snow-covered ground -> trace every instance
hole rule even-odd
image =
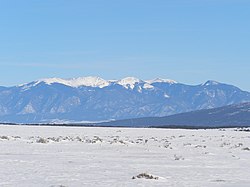
[[[188,130],[172,129],[98,128],[24,126],[6,126],[0,125],[0,186],[22,186],[26,187],[33,186],[70,186],[102,186],[179,186],[177,187],[188,186],[192,187],[211,186],[246,187],[250,186],[250,132],[238,131],[234,129],[218,130]],[[151,174],[153,179],[145,179],[143,173]]]

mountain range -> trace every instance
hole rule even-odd
[[[8,87],[0,87],[0,122],[23,123],[58,123],[96,121],[105,121],[126,119],[148,117],[158,117],[167,116],[180,113],[204,109],[208,109],[250,101],[250,93],[242,90],[234,86],[214,81],[208,81],[202,84],[196,85],[188,85],[167,79],[142,80],[133,77],[129,77],[119,80],[105,80],[99,77],[82,77],[73,79],[65,79],[55,78],[43,79],[16,86]]]

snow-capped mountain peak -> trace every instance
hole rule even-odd
[[[167,79],[156,78],[156,79],[149,80],[145,81],[150,84],[157,83],[163,83],[176,84],[177,82],[175,80]]]
[[[45,82],[46,84],[50,85],[54,83],[57,83],[66,85],[72,87],[88,86],[93,87],[98,87],[102,88],[107,86],[111,83],[110,82],[103,79],[99,77],[93,76],[89,76],[87,77],[82,77],[70,79],[52,78],[42,79],[35,84],[37,84],[41,82]]]
[[[102,88],[107,86],[111,83],[110,82],[103,79],[99,77],[95,76],[91,76],[87,77],[82,77],[74,79],[72,79],[70,80],[71,86],[75,87],[84,86],[97,87]]]
[[[221,84],[219,82],[211,80],[210,80],[206,81],[206,82],[201,85],[203,86],[208,86]]]
[[[55,78],[48,78],[40,79],[40,80],[25,84],[20,85],[17,87],[22,87],[23,90],[27,90],[34,86],[35,86],[43,82],[44,83],[48,85],[51,85],[56,83],[61,84],[68,86],[77,88],[78,87],[84,86],[95,87],[103,88],[108,86],[112,84],[118,84],[122,86],[127,89],[134,89],[134,88],[137,84],[141,84],[143,89],[150,89],[154,88],[153,83],[164,83],[173,84],[177,83],[176,81],[169,79],[163,79],[157,78],[152,80],[144,81],[135,77],[127,77],[120,80],[105,80],[97,76],[90,76],[86,77],[82,77],[69,79]]]
[[[46,79],[41,79],[37,81],[34,85],[34,86],[42,82],[46,83],[46,84],[50,85],[54,83],[65,84],[63,85],[68,85],[68,81],[64,79],[58,78],[44,78]]]
[[[121,85],[126,88],[128,89],[129,88],[133,89],[135,86],[135,85],[139,83],[141,83],[145,82],[137,78],[133,77],[127,77],[125,78],[118,81],[117,80],[117,84]]]

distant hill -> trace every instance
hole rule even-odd
[[[202,84],[196,85],[188,85],[167,79],[142,80],[133,77],[129,77],[119,80],[105,80],[99,77],[81,77],[73,79],[64,79],[56,78],[44,79],[12,87],[0,87],[0,122],[23,123],[71,123],[91,121],[98,121],[117,120],[146,117],[160,117],[203,109],[207,109],[245,102],[250,102],[250,93],[242,90],[234,86],[214,81],[208,81]]]
[[[197,111],[178,114],[165,117],[157,117],[143,118],[124,120],[116,121],[105,123],[97,124],[103,126],[113,126],[136,127],[179,127],[196,128],[194,127],[200,128],[226,127],[246,127],[246,126],[250,127],[250,102],[234,105],[233,105],[212,109],[206,109]]]

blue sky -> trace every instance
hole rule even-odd
[[[104,0],[9,0],[0,2],[0,85],[9,86],[47,77],[55,77],[66,78],[95,75],[107,79],[118,79],[128,76],[133,76],[143,79],[150,79],[158,77],[171,79],[188,84],[199,84],[209,79],[236,85],[245,90],[250,91],[250,10],[250,1],[246,0]]]

